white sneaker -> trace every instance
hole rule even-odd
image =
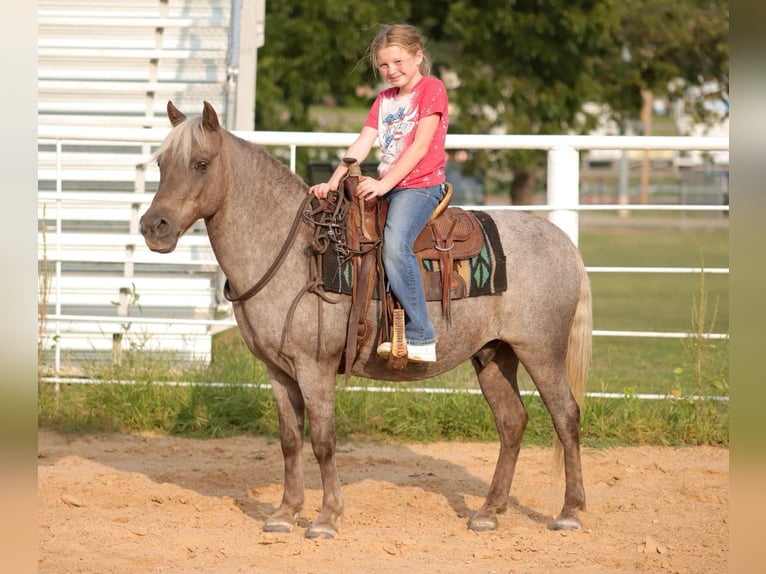
[[[430,344],[421,345],[407,344],[408,361],[427,363],[436,362],[435,342]],[[382,342],[377,349],[377,355],[387,360],[391,352],[391,342]]]
[[[392,346],[391,342],[382,342],[377,348],[377,352],[378,356],[384,359],[388,359],[390,355]]]
[[[436,362],[435,342],[430,344],[421,345],[407,344],[408,360],[414,362],[429,363]]]

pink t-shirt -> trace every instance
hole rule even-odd
[[[448,124],[448,98],[444,84],[437,78],[430,76],[423,76],[410,93],[401,98],[397,98],[398,88],[394,87],[386,89],[379,93],[364,124],[377,129],[381,152],[381,159],[378,169],[379,177],[385,176],[404,151],[412,144],[417,127],[421,118],[437,113],[441,117],[430,146],[426,154],[409,174],[397,184],[395,188],[419,188],[437,185],[445,181],[444,169],[446,158],[444,147]]]

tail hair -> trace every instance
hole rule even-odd
[[[566,374],[569,386],[573,396],[581,411],[592,357],[592,302],[590,281],[581,258],[578,254],[580,274],[580,288],[579,297],[568,335],[568,345],[566,361]],[[553,463],[554,473],[560,476],[564,469],[563,447],[557,435],[554,434]]]

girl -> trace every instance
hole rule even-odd
[[[357,188],[357,195],[366,201],[381,197],[390,202],[384,234],[383,262],[391,290],[406,312],[405,333],[409,361],[417,362],[436,362],[435,331],[427,312],[425,294],[418,262],[413,252],[413,244],[444,194],[446,156],[444,146],[448,123],[448,100],[445,87],[440,80],[430,75],[430,63],[424,49],[424,43],[414,27],[406,24],[383,25],[369,47],[370,61],[383,80],[392,86],[379,93],[373,104],[360,134],[343,156],[356,158],[359,163],[365,160],[377,138],[381,151],[378,178],[362,177]],[[330,189],[337,189],[348,168],[341,162],[328,182],[312,186],[309,191],[319,198],[325,198]],[[383,342],[378,349],[378,354],[385,358],[390,354],[391,342]]]

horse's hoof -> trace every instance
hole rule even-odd
[[[578,518],[572,517],[559,517],[549,525],[549,530],[578,530],[582,529],[582,525]]]
[[[336,530],[329,527],[323,526],[312,526],[307,530],[305,534],[305,538],[310,539],[316,539],[322,537],[326,539],[333,539],[337,538],[338,534]]]
[[[480,532],[484,532],[496,530],[498,526],[497,520],[489,518],[481,517],[483,518],[472,518],[469,523],[469,529],[473,531]]]
[[[279,521],[272,522],[267,522],[264,526],[262,530],[265,532],[280,533],[288,533],[292,532],[293,528],[293,524],[287,522]]]

